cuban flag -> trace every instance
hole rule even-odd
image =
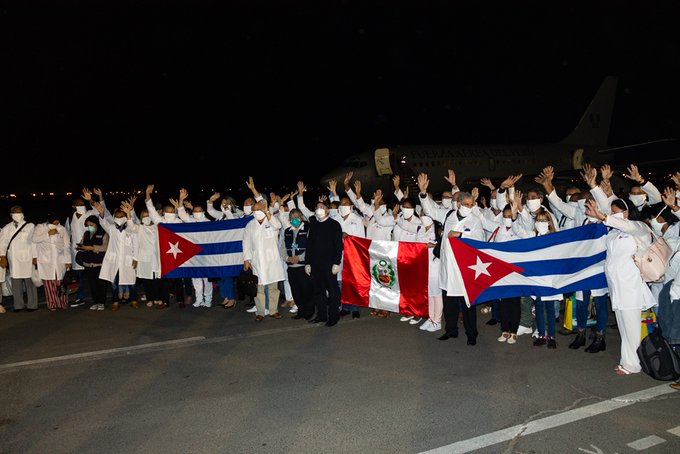
[[[238,276],[243,268],[243,255],[242,240],[245,225],[251,220],[252,216],[242,218],[205,222],[179,223],[164,223],[158,224],[158,234],[161,276],[165,278],[193,277],[213,277]]]
[[[606,245],[605,240],[608,230],[606,226],[600,223],[593,223],[532,238],[500,242],[486,242],[468,239],[449,238],[455,260],[452,265],[455,273],[449,273],[449,279],[456,280],[452,284],[465,290],[464,296],[468,305],[475,304],[499,298],[521,296],[547,296],[573,292],[579,290],[606,288],[607,284],[604,272],[604,263],[606,255]]]
[[[428,317],[428,253],[426,243],[374,240],[348,235],[344,240],[341,295],[342,303],[367,307],[421,317]]]

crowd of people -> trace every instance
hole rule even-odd
[[[680,247],[680,171],[671,177],[672,183],[661,189],[645,179],[632,164],[624,175],[632,183],[627,193],[614,193],[611,180],[613,173],[609,165],[598,168],[585,164],[581,172],[582,182],[568,185],[560,195],[553,184],[555,170],[549,165],[527,186],[520,175],[512,175],[495,185],[488,177],[479,181],[489,199],[476,186],[467,191],[458,187],[453,169],[446,178],[451,188],[438,194],[428,193],[429,177],[424,172],[417,176],[418,195],[401,188],[399,176],[393,176],[393,193],[388,195],[377,189],[364,199],[361,182],[348,173],[343,182],[330,181],[327,193],[312,201],[305,199],[305,183],[299,180],[295,191],[285,194],[260,194],[251,176],[246,184],[251,193],[239,207],[235,198],[215,193],[203,203],[191,203],[187,189],[179,189],[178,197],[156,204],[152,198],[155,185],[147,185],[141,210],[133,196],[110,210],[100,189],[86,189],[72,202],[73,212],[64,222],[49,212],[42,223],[28,223],[19,204],[10,208],[11,221],[0,230],[0,280],[10,284],[14,312],[38,309],[37,273],[49,310],[62,310],[88,303],[91,310],[105,310],[110,292],[110,310],[117,311],[123,304],[139,310],[138,290],[143,290],[145,305],[162,310],[173,304],[180,306],[211,307],[216,298],[226,310],[235,307],[239,298],[236,277],[161,278],[157,226],[164,223],[198,222],[249,217],[242,237],[243,269],[258,277],[257,293],[249,310],[259,323],[267,316],[280,320],[282,307],[288,307],[294,318],[335,327],[341,317],[360,318],[361,308],[341,301],[343,254],[343,238],[350,235],[371,239],[427,243],[429,256],[428,317],[401,316],[400,320],[427,332],[444,331],[436,338],[442,341],[458,337],[460,317],[470,347],[478,343],[477,310],[492,314],[488,324],[500,324],[498,343],[515,344],[519,335],[532,334],[534,346],[557,349],[556,326],[567,296],[575,301],[576,324],[569,347],[595,354],[606,349],[607,318],[613,310],[621,340],[619,364],[613,370],[620,376],[642,371],[636,351],[641,339],[641,311],[653,308],[663,335],[677,352],[680,346],[680,256],[673,255],[662,281],[651,283],[643,280],[633,258],[648,247],[655,234],[664,238],[675,251]],[[466,305],[464,289],[447,276],[455,270],[450,243],[441,238],[454,237],[500,242],[545,235],[591,223],[607,225],[605,271],[607,288],[585,288],[570,295],[508,297],[471,306]],[[62,284],[67,272],[75,275],[80,283],[71,301]],[[373,308],[371,316],[387,318],[390,312]],[[595,312],[595,327],[587,330],[590,313]]]

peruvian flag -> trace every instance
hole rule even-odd
[[[426,243],[372,240],[349,235],[344,240],[341,298],[342,303],[367,307],[421,317],[428,317],[428,252]]]
[[[203,250],[200,246],[179,235],[162,224],[158,224],[158,237],[160,252],[161,275],[164,276],[174,270],[197,254]]]

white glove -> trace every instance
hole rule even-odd
[[[333,264],[331,270],[332,274],[336,276],[339,271],[339,265],[335,264]]]
[[[307,264],[304,268],[307,275],[311,276],[311,265]]]

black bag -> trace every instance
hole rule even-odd
[[[651,377],[657,380],[666,381],[678,380],[680,377],[680,359],[670,346],[663,336],[660,328],[657,327],[643,339],[637,350],[637,354],[640,360],[642,371]]]
[[[58,291],[59,296],[67,295],[75,292],[78,288],[80,284],[77,273],[73,270],[67,270],[64,275],[59,286]]]
[[[434,228],[435,228],[436,244],[433,249],[433,254],[436,258],[440,258],[441,245],[442,239],[443,229],[443,225],[440,221],[433,220]]]
[[[78,251],[75,256],[75,261],[78,265],[83,266],[84,266],[84,259],[85,251]]]
[[[244,295],[250,297],[256,297],[257,293],[258,277],[254,275],[251,269],[246,270],[242,270],[237,280],[237,284],[239,292]]]

